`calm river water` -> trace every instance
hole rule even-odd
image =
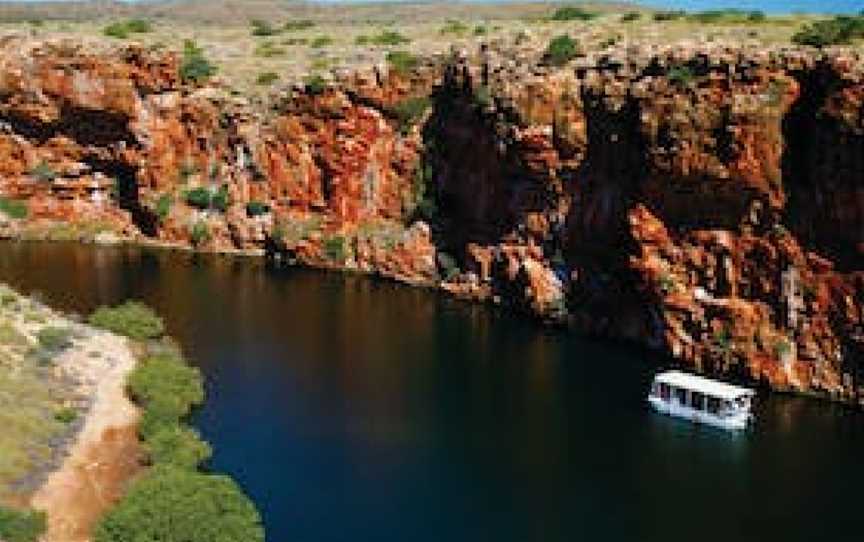
[[[820,402],[777,397],[763,403],[755,432],[735,436],[657,416],[643,402],[654,359],[637,350],[543,329],[523,319],[452,301],[433,293],[364,278],[312,271],[267,269],[261,261],[122,248],[102,248],[63,244],[4,244],[0,246],[0,279],[28,292],[39,292],[52,306],[84,312],[100,304],[139,298],[159,309],[191,359],[206,374],[209,396],[195,423],[216,450],[211,469],[232,474],[262,509],[271,542],[508,541],[860,540],[864,525],[861,497],[864,486],[864,416]]]

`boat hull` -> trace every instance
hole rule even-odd
[[[719,416],[702,410],[698,410],[682,404],[676,401],[667,402],[658,397],[651,396],[647,399],[649,403],[655,411],[669,416],[687,420],[697,423],[732,431],[737,431],[746,429],[750,423],[752,418],[751,413],[747,412],[736,413],[728,416]]]

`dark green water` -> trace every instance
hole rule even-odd
[[[632,348],[594,342],[540,328],[524,320],[445,299],[432,293],[368,279],[312,271],[267,269],[261,261],[129,249],[42,244],[0,244],[0,279],[28,292],[38,292],[53,306],[84,312],[100,304],[140,297],[165,315],[171,331],[207,377],[209,398],[196,423],[217,450],[211,468],[234,475],[262,509],[271,542],[366,541],[479,541],[860,540],[864,531],[864,416],[819,402],[778,397],[763,403],[756,431],[736,436],[653,415],[643,403],[654,360]]]

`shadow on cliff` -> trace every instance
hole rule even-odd
[[[833,260],[838,270],[851,271],[862,268],[864,261],[864,210],[860,193],[864,175],[864,136],[825,112],[832,94],[842,91],[845,84],[831,67],[821,63],[816,68],[792,73],[801,86],[801,95],[783,120],[783,134],[785,145],[782,160],[783,180],[787,198],[785,222],[804,246]]]

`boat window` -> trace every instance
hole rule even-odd
[[[721,401],[714,397],[707,397],[707,410],[709,413],[716,414],[718,413],[720,409]]]
[[[687,403],[687,390],[685,389],[675,389],[675,396],[678,402],[682,404],[682,405],[686,405]]]
[[[705,410],[705,395],[699,392],[691,392],[691,407],[698,410]]]
[[[661,382],[660,387],[660,397],[665,400],[669,401],[671,394],[671,390],[669,385]]]

